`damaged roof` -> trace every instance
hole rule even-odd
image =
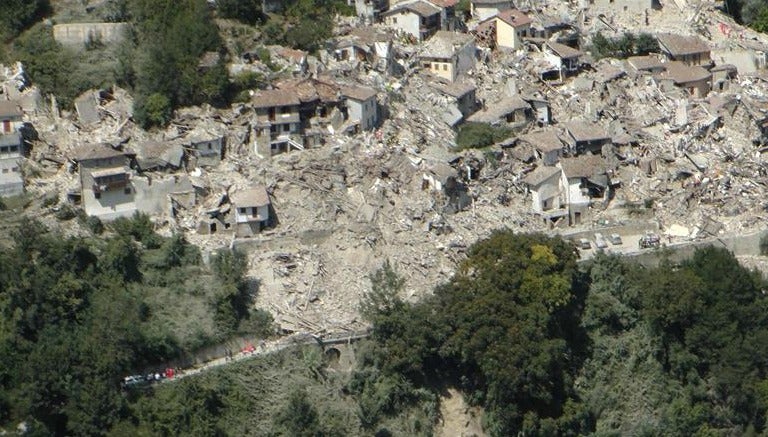
[[[402,3],[394,6],[387,12],[381,15],[388,16],[406,11],[410,11],[422,17],[428,17],[442,12],[440,8],[426,1],[418,0],[411,3]]]
[[[264,108],[286,106],[296,106],[300,104],[299,96],[295,92],[281,89],[279,90],[262,90],[255,93],[251,98],[251,103],[254,108]]]
[[[70,155],[74,161],[81,161],[95,159],[103,159],[115,157],[125,157],[125,152],[117,150],[107,143],[97,143],[95,144],[86,144],[74,149]]]
[[[458,81],[450,83],[446,83],[442,81],[432,81],[427,84],[434,89],[440,92],[456,98],[459,98],[471,92],[476,90],[476,86],[471,83],[464,81]]]
[[[528,103],[518,96],[512,96],[492,104],[487,105],[485,109],[477,112],[468,118],[468,121],[484,123],[493,123],[498,121],[514,111],[531,108]]]
[[[365,101],[372,98],[376,97],[377,93],[374,89],[367,87],[354,85],[352,86],[346,86],[341,88],[341,94],[347,98],[359,101]]]
[[[533,20],[526,14],[516,9],[511,9],[500,12],[497,16],[497,18],[504,22],[513,27],[518,27],[530,24]]]
[[[528,133],[519,137],[519,140],[527,143],[534,147],[537,150],[545,153],[563,149],[563,144],[554,128],[540,131]]]
[[[561,169],[553,166],[540,166],[527,175],[523,180],[523,182],[535,188],[556,175],[558,175],[561,173]]]
[[[270,204],[269,196],[264,186],[257,186],[250,189],[236,192],[230,195],[231,202],[237,207],[253,207],[266,206]]]
[[[307,79],[292,79],[280,82],[276,85],[279,90],[288,92],[297,96],[300,102],[309,102],[317,100],[324,102],[338,102],[340,99],[340,87],[334,83],[326,82],[313,78]]]
[[[607,170],[607,166],[603,157],[599,155],[594,155],[588,154],[570,158],[560,158],[560,165],[566,177],[569,178],[585,177],[589,178],[598,175],[605,174]]]
[[[573,121],[565,123],[565,127],[568,133],[578,142],[587,141],[596,141],[610,139],[610,137],[606,131],[602,126],[586,121]]]
[[[22,117],[23,113],[18,102],[11,100],[0,100],[0,117],[7,118],[13,118]]]
[[[687,36],[675,34],[657,34],[657,39],[662,49],[673,56],[681,56],[700,53],[706,53],[710,52],[710,48],[708,44],[697,36]]]
[[[650,71],[658,69],[664,68],[664,65],[658,57],[649,55],[647,56],[634,56],[627,58],[627,63],[633,68],[637,71]]]
[[[671,61],[664,64],[666,71],[658,74],[654,77],[660,80],[668,79],[673,81],[676,84],[683,84],[708,80],[711,78],[711,73],[699,66],[690,66],[678,61]]]
[[[461,48],[475,41],[471,35],[457,32],[446,31],[440,30],[435,33],[424,45],[422,53],[423,56],[438,58],[450,58]]]
[[[583,53],[580,51],[566,45],[562,44],[552,41],[547,41],[546,46],[554,53],[559,57],[563,59],[567,59],[580,57]]]

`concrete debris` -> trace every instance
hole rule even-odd
[[[487,48],[489,35],[475,18],[466,23],[481,49],[471,69],[444,70],[436,56],[426,57],[418,37],[403,36],[379,24],[357,26],[354,18],[339,23],[329,44],[315,56],[277,46],[249,49],[228,66],[231,72],[258,71],[271,85],[253,92],[251,100],[223,109],[207,106],[178,109],[166,130],[146,132],[132,121],[133,98],[123,89],[90,90],[75,101],[75,112],[59,111],[52,96],[43,96],[27,82],[21,65],[0,67],[0,101],[12,100],[23,119],[25,151],[24,185],[33,199],[55,192],[105,219],[140,211],[151,213],[162,233],[183,232],[209,256],[221,247],[237,247],[249,253],[249,274],[260,282],[256,305],[270,310],[284,331],[356,329],[365,325],[358,315],[358,301],[370,285],[366,276],[388,258],[406,278],[405,298],[415,299],[451,276],[470,244],[500,227],[523,231],[592,231],[610,224],[621,236],[640,235],[650,228],[675,241],[746,232],[764,227],[768,214],[768,157],[768,74],[765,69],[766,37],[744,29],[706,4],[624,12],[622,2],[599,1],[595,6],[558,2],[539,5],[516,24],[528,26],[511,47]],[[599,30],[609,37],[650,29],[665,36],[662,55],[596,60],[583,43]],[[483,150],[458,150],[455,132],[467,121],[477,121],[511,134]],[[40,218],[55,227],[57,221],[40,203]],[[243,206],[243,193],[257,193],[258,200]],[[91,148],[83,161],[83,144]]]

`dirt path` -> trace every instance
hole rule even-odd
[[[454,389],[449,389],[447,395],[441,397],[440,402],[441,407],[440,410],[442,419],[436,428],[435,437],[485,437],[486,435],[482,429],[481,422],[482,413],[477,407],[468,407],[462,394]]]

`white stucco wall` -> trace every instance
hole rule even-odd
[[[403,11],[386,17],[385,18],[385,24],[391,27],[411,35],[420,41],[420,16],[410,11]]]
[[[137,210],[135,201],[135,190],[130,182],[125,188],[130,188],[130,194],[126,194],[122,187],[100,193],[100,198],[97,199],[93,190],[88,187],[83,187],[82,194],[82,204],[87,215],[94,216],[106,221],[115,219],[121,217],[131,217]]]
[[[360,101],[347,98],[348,116],[350,121],[359,121],[361,130],[369,130],[374,128],[378,122],[376,97],[373,97],[365,101]]]

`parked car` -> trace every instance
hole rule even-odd
[[[591,244],[589,240],[585,238],[581,238],[580,240],[579,238],[578,246],[580,249],[587,250],[591,249]]]
[[[601,233],[596,233],[594,234],[595,240],[595,244],[598,249],[604,249],[608,247],[608,243],[604,237]]]
[[[620,235],[615,233],[614,233],[609,236],[609,241],[614,245],[622,245],[623,243]]]
[[[145,383],[145,378],[140,375],[131,375],[125,377],[122,382],[122,386],[128,388],[126,387],[131,387],[135,386],[142,385]]]
[[[660,238],[657,234],[651,233],[647,233],[641,237],[639,241],[639,246],[641,249],[650,248],[655,248],[659,247],[661,242]]]

